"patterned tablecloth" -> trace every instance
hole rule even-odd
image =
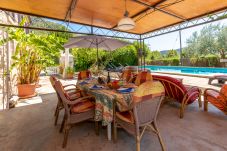
[[[93,90],[89,88],[98,83],[96,79],[90,79],[92,80],[87,80],[88,84],[80,84],[81,80],[80,82],[79,80],[77,86],[81,89],[90,94],[94,96],[96,100],[95,115],[95,120],[98,121],[102,121],[103,126],[104,125],[107,125],[113,121],[113,101],[116,101],[116,103],[118,110],[122,112],[125,111],[130,110],[132,107],[132,93],[125,93],[123,94],[111,89],[107,88],[100,89],[98,90]]]

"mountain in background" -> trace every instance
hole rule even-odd
[[[165,55],[169,52],[168,51],[172,50],[172,49],[168,50],[162,50],[159,52],[163,55]],[[173,49],[176,50],[179,55],[180,53],[180,48],[176,49]]]

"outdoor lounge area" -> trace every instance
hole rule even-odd
[[[227,151],[227,146],[226,130],[227,126],[227,46],[225,42],[227,38],[227,1],[217,0],[121,0],[51,0],[47,1],[1,0],[0,5],[0,55],[1,59],[0,70],[1,77],[0,82],[0,151],[69,151],[73,150],[86,151],[189,151]],[[154,45],[169,45],[167,40],[155,43],[150,39],[172,33],[177,33],[179,44],[176,49],[162,50],[152,50]],[[193,29],[188,32],[191,36],[182,40],[186,29]],[[193,28],[198,26],[204,26],[198,29]],[[224,20],[223,24],[218,23]]]
[[[24,106],[1,112],[0,120],[2,121],[0,130],[1,136],[0,142],[1,150],[37,150],[50,151],[54,150],[58,151],[65,150],[73,150],[77,147],[77,150],[98,150],[102,151],[109,150],[129,150],[127,151],[135,150],[136,145],[133,137],[121,129],[118,130],[118,139],[116,144],[111,141],[108,141],[105,127],[100,128],[99,135],[98,137],[95,133],[93,122],[86,122],[75,125],[70,131],[68,142],[66,149],[62,149],[63,134],[59,133],[60,125],[63,116],[63,112],[60,112],[59,121],[56,127],[54,124],[54,112],[58,99],[49,81],[49,77],[42,77],[40,81],[42,88],[37,89],[43,102],[35,104],[21,102],[17,105],[23,104]],[[161,108],[157,120],[161,134],[167,150],[218,150],[222,151],[226,150],[226,134],[225,134],[227,123],[226,124],[227,116],[210,104],[208,112],[204,112],[203,109],[198,109],[198,103],[196,102],[187,107],[186,115],[183,119],[179,119],[178,114],[178,104],[172,103],[165,104]],[[141,142],[141,150],[161,150],[158,139],[154,134],[147,132],[144,136]],[[69,84],[69,81],[63,81],[68,84]]]

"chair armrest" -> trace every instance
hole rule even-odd
[[[74,84],[67,84],[69,85],[64,85],[63,88],[70,87],[68,86],[72,86],[76,87],[76,85]]]
[[[93,96],[84,96],[86,97],[82,97],[71,101],[67,100],[66,101],[65,100],[66,104],[70,105],[74,105],[82,101],[83,100],[90,98],[93,98]]]
[[[204,91],[204,95],[206,95],[208,90],[210,90],[219,93],[220,96],[224,98],[224,100],[226,100],[227,101],[227,97],[224,94],[219,91],[211,88],[207,88],[207,89],[205,89],[205,91]],[[217,101],[221,101],[214,97],[213,98],[216,99]],[[227,102],[226,105],[227,105]],[[224,105],[224,104],[222,103]],[[212,97],[212,96],[211,96]]]
[[[197,91],[197,89],[200,93],[201,91],[198,87],[194,86],[193,86],[191,87],[188,89],[187,88],[187,93],[185,94],[191,93],[189,92]]]
[[[83,91],[78,88],[70,88],[72,89],[68,89],[64,90],[67,92],[72,91],[79,91],[77,92],[81,91]]]
[[[184,99],[184,101],[187,100],[187,101],[183,103],[187,103],[190,98],[195,96],[196,95],[201,95],[201,91],[198,87],[194,86],[193,86],[188,89],[187,90],[187,91],[184,95],[183,101]]]

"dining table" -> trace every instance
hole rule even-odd
[[[108,140],[111,140],[111,125],[113,122],[114,118],[115,110],[122,112],[130,110],[133,106],[132,95],[133,91],[136,86],[131,85],[130,91],[122,92],[108,87],[107,84],[99,84],[97,78],[88,78],[90,79],[81,80],[77,82],[77,87],[82,90],[86,93],[95,97],[95,115],[94,120],[97,121],[101,121],[103,126],[107,126],[107,134]],[[127,84],[123,85],[122,86],[122,87],[127,86],[129,85]]]

